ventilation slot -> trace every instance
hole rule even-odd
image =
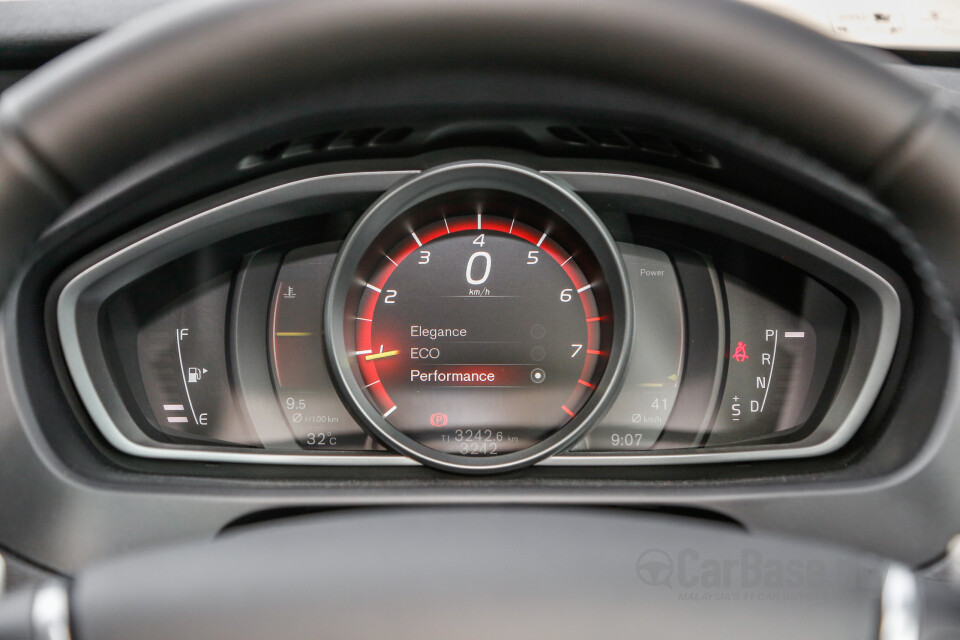
[[[693,144],[659,134],[629,129],[622,129],[587,126],[552,126],[547,128],[548,133],[563,144],[583,148],[598,148],[612,150],[638,151],[647,154],[680,159],[699,166],[717,169],[721,168],[721,163],[717,157]]]
[[[282,157],[287,158],[321,152],[325,150],[329,144],[342,134],[341,130],[323,133],[313,136],[296,140],[290,143]]]
[[[562,127],[558,126],[548,128],[548,132],[561,141],[567,144],[582,146],[587,145],[591,142],[586,137],[570,127]]]
[[[386,146],[400,143],[407,139],[413,132],[413,129],[409,127],[398,127],[384,130],[373,138],[370,142],[370,146]]]
[[[602,147],[623,148],[629,148],[630,145],[626,138],[617,131],[613,129],[609,129],[592,127],[584,127],[580,129],[587,137],[597,145]]]
[[[238,165],[238,170],[247,170],[257,168],[283,160],[313,156],[320,160],[325,155],[341,155],[345,152],[374,148],[380,149],[401,143],[411,136],[414,131],[411,127],[395,127],[393,128],[367,128],[347,130],[332,130],[310,136],[277,143],[244,157]]]
[[[673,157],[678,155],[677,150],[673,144],[666,138],[653,134],[634,131],[624,131],[624,135],[641,151]]]
[[[240,170],[250,169],[275,160],[281,157],[287,147],[287,143],[278,143],[264,149],[254,154],[249,155],[242,160],[239,166]]]

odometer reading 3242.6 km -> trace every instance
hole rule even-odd
[[[341,373],[376,435],[429,463],[468,470],[496,469],[501,461],[514,466],[544,450],[569,443],[598,402],[597,390],[608,385],[624,341],[616,339],[615,320],[622,301],[623,289],[610,284],[608,271],[618,268],[616,256],[598,256],[605,238],[599,227],[591,236],[592,246],[574,225],[594,222],[588,211],[575,210],[578,218],[567,222],[556,210],[570,211],[567,194],[554,185],[522,175],[550,197],[537,199],[538,191],[516,193],[485,188],[453,188],[437,195],[427,194],[410,204],[401,196],[391,209],[389,195],[371,210],[352,233],[364,237],[361,252],[339,292],[336,271],[328,305],[344,300],[342,315],[328,312],[341,353]],[[494,173],[517,171],[506,167],[486,167]],[[460,167],[447,177],[475,173]]]

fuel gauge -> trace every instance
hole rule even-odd
[[[233,445],[261,446],[259,440],[237,415],[229,378],[225,349],[226,314],[230,283],[229,274],[201,286],[187,291],[158,310],[150,310],[152,317],[145,321],[137,336],[137,349],[145,393],[155,425],[159,432],[171,439]]]

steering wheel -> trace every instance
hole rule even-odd
[[[616,112],[625,118],[648,109],[721,137],[761,132],[763,143],[798,149],[825,168],[870,191],[897,216],[882,222],[919,247],[913,257],[948,323],[960,298],[960,179],[960,122],[955,112],[931,93],[896,76],[865,55],[766,13],[732,2],[709,0],[551,0],[460,2],[437,0],[335,2],[245,0],[189,2],[159,11],[78,47],[6,92],[0,103],[0,235],[13,250],[0,255],[0,293],[6,289],[36,238],[75,202],[98,197],[139,170],[186,162],[189,150],[247,131],[309,117],[318,122],[352,113],[414,113],[427,108],[460,115],[518,111]],[[119,561],[81,572],[71,584],[51,584],[0,605],[0,637],[98,638],[357,637],[580,637],[591,634],[667,637],[769,637],[771,629],[789,636],[916,638],[921,630],[921,599],[927,629],[947,600],[902,567],[877,559],[695,523],[634,514],[518,510],[411,511],[322,517]],[[852,563],[858,580],[821,583],[802,604],[711,606],[709,616],[686,615],[685,602],[656,575],[682,579],[681,562],[699,560],[689,591],[697,598],[714,593],[704,581],[704,560],[734,558],[800,563]]]

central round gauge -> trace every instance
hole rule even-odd
[[[495,455],[526,449],[576,417],[598,384],[608,353],[601,349],[602,324],[592,287],[572,256],[541,230],[510,218],[480,213],[470,217],[453,217],[410,232],[410,237],[387,253],[367,281],[355,323],[357,361],[365,387],[384,418],[417,441],[439,451],[467,455]]]
[[[378,201],[353,230],[337,263],[328,300],[328,345],[335,356],[337,376],[369,428],[387,444],[434,466],[465,471],[500,470],[530,463],[573,442],[593,416],[616,375],[624,344],[622,327],[627,311],[621,271],[612,242],[587,206],[555,184],[534,173],[508,165],[469,164],[444,167],[407,183]]]

